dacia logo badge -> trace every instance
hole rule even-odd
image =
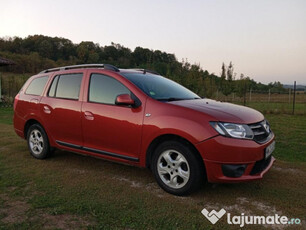
[[[268,124],[266,123],[264,123],[263,126],[268,134],[269,132],[270,134],[270,128]]]

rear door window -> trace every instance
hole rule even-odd
[[[71,74],[59,75],[55,77],[53,81],[49,90],[48,96],[51,97],[61,98],[66,99],[70,99],[77,100],[79,97],[82,80],[83,74],[81,73],[77,73],[75,74]]]
[[[25,90],[25,94],[33,95],[37,95],[37,96],[41,95],[47,82],[48,78],[48,76],[42,76],[44,77],[39,77],[34,79],[29,85],[26,91]]]

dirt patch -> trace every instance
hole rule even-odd
[[[15,224],[25,222],[25,221],[39,223],[42,227],[44,229],[85,229],[90,226],[94,226],[96,223],[92,218],[88,216],[84,216],[80,217],[75,215],[69,214],[54,215],[48,214],[48,210],[42,209],[35,210],[35,216],[29,217],[31,210],[31,206],[26,201],[27,198],[17,200],[10,197],[4,194],[0,194],[0,200],[2,201],[2,205],[0,207],[0,218],[1,222],[7,225]],[[12,191],[16,188],[11,187],[13,188],[8,189]]]
[[[77,174],[82,175],[86,174],[88,171],[83,169],[71,169],[70,171]]]
[[[167,194],[158,186],[156,182],[155,182],[144,184],[138,181],[135,181],[125,177],[114,176],[113,179],[129,184],[130,187],[135,188],[143,188],[148,191],[160,198],[162,198],[170,194]]]
[[[143,187],[143,184],[139,182],[135,181],[132,180],[124,177],[120,177],[114,176],[113,179],[125,182],[129,184],[131,186],[129,187],[139,188]]]
[[[302,174],[306,176],[306,173],[299,169],[293,168],[287,168],[275,166],[272,166],[274,167],[270,170],[273,170],[285,173],[296,174]]]
[[[85,220],[84,216],[83,218],[77,216],[68,214],[56,215],[51,215],[44,213],[38,216],[40,217],[43,222],[43,228],[46,229],[66,229],[70,230],[79,229],[85,229],[94,224],[94,222],[93,221]]]
[[[8,196],[1,194],[0,197],[4,202],[2,207],[0,207],[0,215],[5,217],[0,220],[4,223],[7,224],[13,223],[22,222],[26,219],[26,214],[30,207],[25,201],[19,200],[13,200],[8,197]]]

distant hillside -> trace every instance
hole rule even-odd
[[[306,91],[306,85],[296,85],[296,90],[299,91]],[[294,87],[294,85],[284,85],[282,86],[286,89],[293,89]]]
[[[225,65],[225,63],[220,63],[220,77],[203,69],[197,64],[188,63],[186,60],[178,61],[175,55],[158,50],[151,50],[147,48],[137,47],[133,50],[116,43],[106,46],[90,41],[85,41],[75,44],[70,40],[63,38],[40,35],[33,35],[25,38],[13,37],[0,38],[0,57],[6,58],[12,60],[16,65],[5,67],[1,67],[1,72],[10,72],[21,74],[30,73],[34,74],[46,69],[60,66],[91,63],[105,63],[112,64],[121,68],[141,68],[154,70],[162,75],[183,85],[200,96],[211,97],[215,95],[226,96],[232,94],[239,97],[243,97],[251,90],[258,93],[265,93],[269,92],[274,93],[286,93],[286,90],[280,82],[272,82],[267,85],[259,83],[249,78],[246,74],[240,73],[235,80],[234,64]]]

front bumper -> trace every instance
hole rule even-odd
[[[264,155],[265,149],[268,146],[274,141],[274,134],[269,141],[263,144],[259,144],[252,140],[244,140],[218,136],[197,144],[196,147],[201,154],[205,165],[208,181],[214,183],[228,183],[248,181],[261,179],[266,172],[270,169],[275,159],[272,155],[266,159]]]

